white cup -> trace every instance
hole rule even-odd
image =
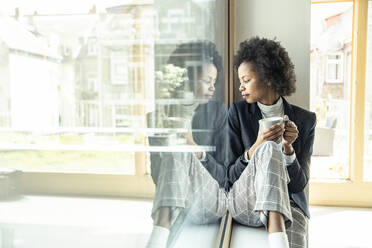
[[[280,125],[284,124],[284,119],[281,117],[269,117],[271,118],[267,118],[259,120],[259,132],[263,132],[265,131],[274,125],[278,123],[282,124]],[[282,138],[280,138],[277,142],[279,145],[282,141]]]

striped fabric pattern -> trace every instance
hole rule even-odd
[[[285,163],[284,156],[279,145],[274,142],[266,142],[257,148],[249,163],[241,175],[239,179],[235,182],[228,195],[228,208],[233,218],[238,222],[244,225],[255,227],[265,226],[267,229],[267,215],[268,211],[276,211],[281,213],[284,217],[288,239],[291,247],[307,247],[306,241],[308,221],[302,211],[289,199],[288,188],[289,178]]]

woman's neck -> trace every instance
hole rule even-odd
[[[272,94],[268,95],[265,99],[263,99],[260,101],[259,102],[264,105],[269,106],[273,105],[278,101],[280,97],[279,95],[275,93],[276,94]]]

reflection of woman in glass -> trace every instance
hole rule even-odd
[[[290,104],[282,97],[289,95],[295,91],[295,80],[294,67],[286,51],[278,42],[256,37],[241,43],[235,59],[235,65],[238,70],[240,85],[239,89],[244,100],[234,104],[230,107],[228,121],[228,182],[230,189],[228,197],[230,213],[236,221],[249,226],[263,226],[267,227],[270,247],[307,247],[307,233],[309,212],[307,199],[304,191],[309,179],[309,170],[316,120],[315,114],[296,106]],[[284,117],[288,121],[283,125],[277,124],[266,130],[259,130],[258,120],[275,116]],[[277,143],[283,136],[282,143]]]
[[[224,190],[226,179],[226,170],[224,165],[226,146],[225,131],[227,116],[226,106],[222,103],[211,100],[215,93],[215,84],[221,84],[223,76],[222,71],[222,61],[215,48],[215,44],[208,42],[192,42],[185,44],[179,45],[169,58],[168,63],[181,68],[186,68],[189,80],[185,88],[193,93],[194,101],[184,101],[174,107],[174,111],[167,111],[172,115],[177,116],[181,115],[190,125],[188,133],[184,135],[187,144],[191,146],[200,145],[214,147],[216,151],[209,151],[161,153],[157,163],[153,158],[151,164],[152,176],[156,186],[156,192],[153,205],[152,216],[154,220],[154,227],[147,247],[165,247],[169,233],[169,229],[173,231],[181,216],[185,216],[192,221],[200,224],[216,222],[225,214],[227,208],[226,195]]]

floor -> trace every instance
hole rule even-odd
[[[0,202],[0,248],[81,248],[90,247],[88,248],[144,247],[151,231],[152,223],[150,216],[152,202],[146,200],[71,197],[37,196],[23,196],[22,198]],[[372,247],[372,234],[368,224],[372,222],[372,209],[324,207],[312,206],[311,210],[312,218],[310,222],[310,248],[330,248],[334,247],[341,248],[363,248]],[[200,229],[198,238],[203,237],[202,233],[206,230]],[[211,233],[216,234],[216,230]]]
[[[1,231],[0,242],[1,248],[84,248],[88,248],[144,247],[147,239],[152,227],[152,221],[149,215],[151,210],[152,205],[151,201],[123,199],[68,197],[34,196],[24,196],[23,199],[5,202],[0,202],[0,227]]]
[[[309,226],[309,231],[310,247],[313,248],[368,248],[372,247],[372,232],[370,226],[372,222],[372,208],[351,208],[329,207],[312,206],[310,210],[312,215]]]

